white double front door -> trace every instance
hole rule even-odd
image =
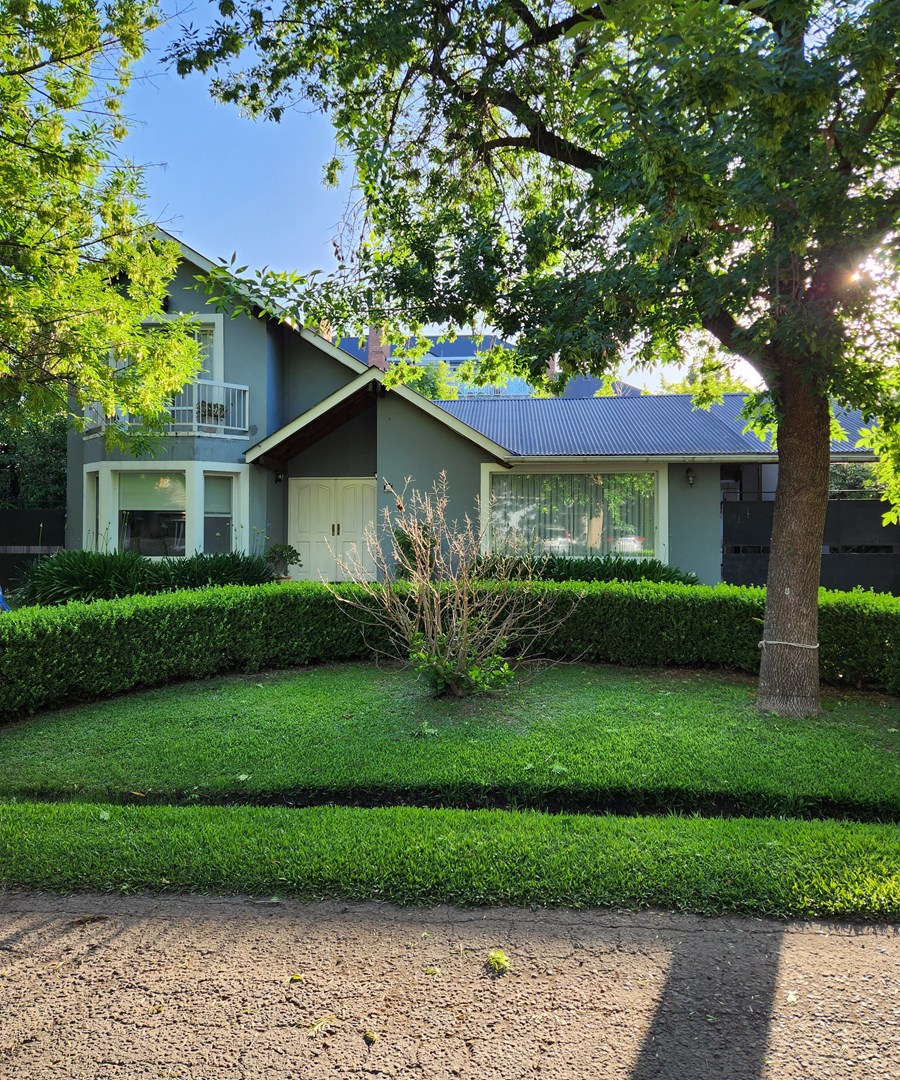
[[[366,528],[374,523],[376,514],[376,483],[374,477],[362,478],[289,478],[288,540],[300,554],[302,565],[291,568],[291,575],[295,580],[332,581],[344,580],[349,576],[345,568],[360,563],[370,577],[374,575],[374,567],[365,544],[364,535]]]

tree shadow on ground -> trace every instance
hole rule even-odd
[[[769,922],[755,931],[751,922],[745,931],[718,934],[712,921],[707,931],[700,928],[685,935],[671,951],[671,962],[653,1020],[629,1080],[758,1080],[764,1075],[770,1027],[773,1014],[783,933]]]

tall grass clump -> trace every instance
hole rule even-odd
[[[26,568],[22,582],[14,597],[18,606],[53,606],[75,601],[89,602],[218,585],[256,585],[272,581],[272,568],[262,556],[240,553],[196,554],[186,558],[150,559],[133,551],[97,552],[82,550],[63,550],[47,558],[34,561]]]

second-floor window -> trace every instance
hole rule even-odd
[[[202,324],[192,331],[192,335],[200,345],[201,367],[198,377],[203,380],[216,381],[217,377],[215,367],[215,326]]]

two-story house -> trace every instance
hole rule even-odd
[[[696,410],[687,395],[547,398],[502,395],[433,402],[403,386],[385,389],[385,352],[353,355],[310,330],[298,330],[272,319],[221,315],[194,286],[196,276],[213,268],[205,258],[182,244],[184,260],[169,293],[168,311],[194,314],[204,357],[202,373],[171,402],[170,422],[154,456],[137,457],[105,447],[99,416],[86,432],[69,435],[67,546],[116,550],[128,548],[153,556],[236,550],[263,551],[272,542],[291,542],[302,556],[293,576],[312,580],[341,578],[340,560],[409,479],[416,488],[428,489],[446,471],[453,517],[484,511],[483,523],[496,547],[511,530],[528,537],[536,551],[568,555],[651,553],[708,581],[757,580],[765,573],[775,452],[768,443],[743,430],[740,395],[729,395],[710,411]],[[878,501],[834,511],[836,551],[826,551],[823,581],[834,587],[859,584],[900,591],[900,527],[882,529]],[[872,460],[853,446],[861,418],[844,416],[851,440],[832,445],[835,460]]]

